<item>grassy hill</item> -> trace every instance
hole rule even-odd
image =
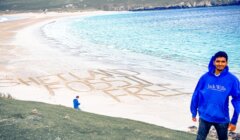
[[[109,117],[85,112],[81,111],[76,111],[72,109],[61,106],[55,105],[50,105],[42,103],[34,102],[30,102],[14,100],[10,99],[0,98],[0,140],[69,140],[76,140],[74,139],[83,140],[191,140],[195,139],[195,135],[183,132],[176,131],[153,125],[136,121],[118,118]]]
[[[0,0],[0,11],[11,10],[19,11],[34,10],[46,9],[53,10],[107,10],[131,10],[144,8],[165,7],[190,7],[205,6],[218,5],[239,4],[240,0]]]

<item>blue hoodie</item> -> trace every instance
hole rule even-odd
[[[74,109],[79,109],[79,106],[80,104],[77,98],[73,100],[73,105]]]
[[[215,59],[213,56],[209,63],[209,71],[202,76],[199,81],[197,85],[193,94],[190,108],[192,115],[192,117],[196,117],[197,113],[198,112],[201,119],[205,120],[209,122],[218,123],[228,123],[230,122],[229,111],[229,96],[233,97],[231,101],[234,108],[234,113],[232,118],[231,121],[232,124],[236,125],[238,118],[240,107],[240,92],[239,81],[234,75],[229,72],[229,70],[228,66],[221,72],[219,76],[215,76],[214,71],[215,73],[215,67],[213,63]]]

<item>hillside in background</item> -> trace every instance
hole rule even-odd
[[[41,11],[45,9],[57,11],[76,10],[112,10],[116,11],[121,10],[119,11],[126,10],[137,10],[154,9],[177,8],[197,7],[208,6],[229,5],[233,5],[240,4],[240,0],[0,0],[0,11]]]
[[[158,126],[131,120],[118,118],[109,117],[80,111],[73,110],[73,109],[57,105],[50,105],[42,103],[21,101],[10,99],[0,98],[0,140],[69,140],[138,140],[171,140],[175,139],[182,140],[190,140],[195,139],[196,136],[192,134],[184,132],[172,130]]]

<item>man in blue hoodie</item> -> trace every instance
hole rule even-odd
[[[227,65],[228,61],[228,57],[226,53],[221,51],[215,54],[210,61],[208,67],[209,71],[202,76],[199,81],[192,96],[191,104],[190,108],[192,115],[192,119],[195,123],[196,121],[197,112],[199,116],[199,127],[197,136],[197,140],[205,140],[210,130],[211,126],[214,126],[217,132],[218,138],[220,140],[227,140],[228,138],[227,133],[228,135],[228,126],[230,126],[230,129],[235,129],[237,123],[239,112],[240,107],[239,106],[240,93],[239,80],[231,73],[230,73]],[[229,113],[229,96],[233,97],[231,101],[234,108],[233,118],[230,120]]]
[[[75,96],[77,97],[73,100],[73,105],[74,109],[79,110],[80,110],[79,106],[80,104],[78,100],[79,98],[79,96]]]

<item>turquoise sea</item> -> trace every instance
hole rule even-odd
[[[14,20],[24,19],[24,17],[13,16],[11,15],[3,15],[5,16],[1,15],[0,16],[0,24],[2,22],[6,22]]]
[[[116,14],[111,14],[92,16],[70,18],[56,21],[48,24],[42,27],[42,32],[45,37],[60,49],[73,55],[83,57],[89,60],[121,67],[153,73],[159,76],[162,71],[167,78],[173,80],[177,77],[188,77],[188,79],[198,79],[201,74],[206,71],[209,60],[214,53],[221,50],[227,52],[229,56],[229,62],[230,70],[240,78],[240,6],[224,6],[222,7],[212,7],[200,8],[178,9],[154,11],[130,12],[124,12]]]

